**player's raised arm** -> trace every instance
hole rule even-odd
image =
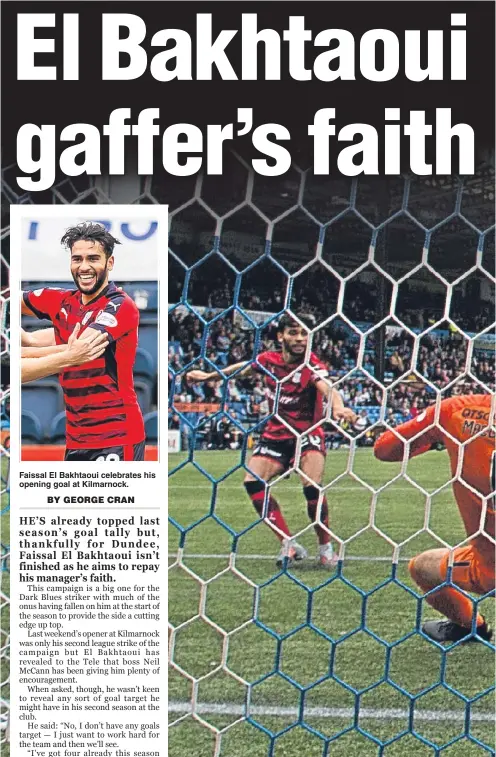
[[[53,328],[47,328],[45,329],[39,329],[32,332],[28,332],[21,328],[21,348],[43,348],[55,346],[55,333]],[[34,353],[30,355],[33,357],[42,356],[34,354]]]
[[[200,370],[191,370],[186,375],[186,380],[190,382],[205,382],[219,377],[219,373],[217,371],[207,372]],[[234,373],[240,369],[242,369],[238,375],[242,377],[250,374],[253,370],[251,362],[245,361],[233,364],[227,367],[223,370],[224,375],[228,376]]]
[[[42,358],[48,355],[51,355],[67,351],[67,345],[52,345],[54,346],[38,347],[34,347],[27,346],[21,347],[21,358]]]
[[[397,426],[394,430],[403,438],[399,439],[392,431],[387,431],[379,437],[374,446],[374,454],[380,461],[397,462],[403,460],[404,446],[402,439],[408,440],[417,437],[410,443],[409,457],[413,457],[428,451],[435,442],[442,441],[443,437],[442,431],[437,425],[433,425],[435,417],[435,405],[433,405],[415,418]]]

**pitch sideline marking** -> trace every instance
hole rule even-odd
[[[346,556],[344,562],[350,561],[363,562],[387,562],[393,564],[392,558],[381,556]],[[183,559],[230,559],[231,555],[227,553],[221,554],[183,553]],[[245,554],[236,553],[236,559],[259,560],[265,560],[274,561],[277,557],[273,555]],[[168,559],[177,559],[177,553],[168,553]],[[408,562],[411,558],[403,558],[399,557],[399,562]]]
[[[365,491],[369,494],[373,493],[364,486],[357,486],[353,485],[349,486],[336,486],[330,485],[326,490],[326,492],[333,491]],[[213,484],[202,484],[192,485],[176,483],[168,483],[168,489],[211,489]],[[222,486],[222,490],[226,489],[237,490],[241,490],[242,483],[236,484],[225,484],[219,482],[218,486]],[[410,491],[415,487],[409,486],[403,486],[391,486],[390,491]],[[278,491],[282,490],[293,491],[296,485],[287,484],[276,487]],[[377,491],[385,484],[380,484],[375,491]]]
[[[247,714],[245,705],[237,705],[233,703],[212,703],[200,703],[195,706],[195,713],[203,714],[243,716],[292,717],[299,718],[299,708],[293,707],[269,706],[250,706]],[[448,720],[465,721],[466,715],[464,710],[419,710],[414,712],[414,720],[433,721]],[[409,718],[409,711],[396,708],[360,708],[359,715],[360,719],[404,719]],[[326,718],[355,718],[355,708],[319,707],[305,707],[305,718],[311,717]],[[192,712],[191,702],[171,701],[168,706],[170,713],[183,714]],[[470,713],[471,721],[486,722],[494,722],[494,715],[490,713]]]

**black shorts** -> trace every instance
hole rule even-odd
[[[280,463],[285,471],[293,465],[295,459],[297,439],[280,440],[276,440],[265,438],[263,434],[253,451],[252,456],[257,456],[266,457]],[[326,453],[324,437],[318,434],[310,434],[307,436],[303,436],[301,446],[301,458],[310,452],[320,452],[324,457]]]
[[[85,461],[108,462],[131,461],[144,461],[145,447],[145,441],[136,444],[96,449],[65,449],[65,461],[78,462]]]

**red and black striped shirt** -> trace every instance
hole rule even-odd
[[[269,439],[293,441],[296,437],[292,430],[300,435],[312,428],[312,434],[323,437],[323,426],[314,427],[324,416],[323,396],[318,391],[315,385],[319,380],[328,377],[328,369],[312,352],[307,363],[293,363],[286,363],[281,352],[267,351],[260,354],[251,365],[254,371],[263,375],[271,416],[264,427],[263,436]],[[277,398],[277,387],[280,383],[280,392]]]
[[[25,304],[38,318],[51,320],[54,327],[56,344],[63,344],[67,342],[77,323],[81,323],[82,331],[86,328],[94,328],[108,334],[109,345],[101,357],[88,363],[63,369],[58,376],[64,393],[66,409],[66,446],[70,449],[92,449],[137,444],[145,439],[143,419],[134,388],[133,371],[138,340],[139,312],[133,300],[111,282],[107,287],[93,300],[84,306],[80,291],[51,288],[36,289],[23,294]]]

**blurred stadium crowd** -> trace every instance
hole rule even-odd
[[[303,312],[313,316],[317,324],[332,316],[336,311],[340,281],[330,274],[326,275],[325,287],[321,278],[328,272],[315,265],[304,272],[303,276],[295,278],[291,303],[292,312]],[[271,269],[258,265],[245,275],[239,294],[238,303],[242,309],[278,313],[283,309],[287,284],[287,277],[277,269]],[[211,309],[228,309],[234,302],[234,279],[228,276],[225,268],[215,259],[209,259],[208,272],[202,269],[202,276],[191,276],[188,291],[188,300],[190,304]],[[445,307],[446,291],[431,289],[426,296],[418,298],[418,290],[405,284],[400,290],[395,310],[397,316],[407,327],[424,329],[441,318]],[[466,332],[479,333],[494,322],[494,303],[481,301],[478,296],[461,296],[461,292],[454,292],[451,309],[452,320],[462,326]],[[359,276],[346,282],[346,293],[343,303],[343,314],[355,321],[373,323],[376,316],[377,284],[361,281]],[[169,302],[178,302],[181,296],[182,280],[170,277],[169,286]],[[391,288],[386,280],[389,297]]]
[[[232,292],[215,277],[204,277],[189,301],[203,317],[181,306],[171,311],[169,318],[169,378],[174,407],[182,412],[169,412],[169,428],[181,430],[183,449],[191,445],[192,431],[185,419],[194,425],[199,424],[195,439],[196,447],[220,449],[240,446],[244,429],[258,425],[269,412],[262,378],[232,378],[224,384],[220,378],[201,384],[187,383],[185,366],[195,365],[209,371],[254,358],[258,352],[275,347],[275,323],[261,331],[258,344],[254,327],[236,311],[221,313],[232,304]],[[391,319],[385,338],[384,386],[394,383],[387,395],[387,421],[392,426],[414,417],[436,398],[435,387],[443,391],[444,396],[472,391],[479,381],[494,391],[494,350],[475,348],[468,351],[469,341],[454,324],[458,324],[469,337],[491,325],[491,308],[468,297],[458,301],[452,322],[441,322],[444,304],[427,290],[420,297],[417,292],[398,315],[408,329],[404,329]],[[357,282],[346,291],[342,313],[352,313],[356,330],[338,316],[319,328],[319,324],[331,315],[325,302],[335,299],[328,289],[316,281],[299,300],[302,306],[295,312],[308,315],[317,328],[312,338],[312,350],[328,366],[331,376],[337,381],[345,403],[355,409],[359,416],[354,428],[344,427],[352,437],[370,427],[378,420],[384,390],[375,377],[376,317],[374,301],[376,294],[370,286]],[[261,281],[255,290],[240,296],[240,306],[265,313],[266,319],[283,309],[283,292]],[[401,383],[394,385],[395,379],[414,369],[431,384],[420,390]],[[347,442],[347,437],[328,424],[326,433],[329,446],[337,447]],[[412,364],[413,333],[431,328],[421,339],[416,362]],[[380,428],[376,425],[360,437],[359,444],[372,445]],[[371,330],[364,339],[363,371],[356,369],[360,346],[360,334]],[[226,406],[234,423],[214,409]],[[202,353],[209,361],[198,358]],[[202,319],[209,323],[207,329]]]

